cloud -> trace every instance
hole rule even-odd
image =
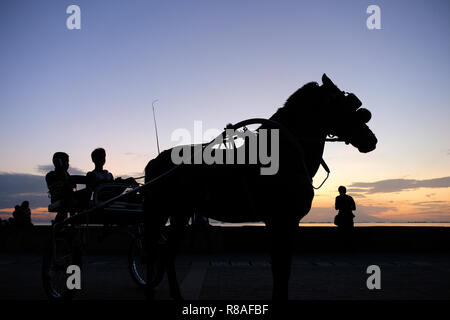
[[[437,200],[435,201],[427,201],[417,202],[413,202],[412,205],[421,206],[428,206],[438,204],[443,204],[448,202],[444,201]]]
[[[432,213],[435,214],[437,213],[442,214],[449,216],[450,216],[450,202],[448,201],[423,201],[419,202],[415,202],[411,204],[415,206],[417,206],[420,210],[418,211],[422,214]]]
[[[0,172],[0,208],[11,208],[25,200],[29,201],[31,207],[47,207],[50,202],[48,195],[48,191],[44,175],[37,175],[17,173],[4,173]],[[52,165],[39,165],[37,170],[46,173],[54,169]],[[68,173],[76,175],[84,175],[83,171],[76,168],[70,168]]]
[[[416,216],[420,217],[423,219],[428,219],[432,216],[433,221],[450,222],[450,201],[423,201],[421,202],[417,202],[413,203],[417,208]]]
[[[374,182],[358,182],[352,183],[349,187],[349,191],[352,190],[352,192],[359,192],[371,194],[376,193],[385,193],[398,192],[406,190],[410,190],[422,188],[450,188],[450,177],[441,177],[443,178],[438,178],[422,180],[410,179],[392,179],[382,180]]]
[[[367,190],[364,188],[347,188],[347,192],[354,192],[358,193],[359,192],[364,192]]]
[[[38,171],[45,174],[46,173],[50,171],[54,170],[54,166],[52,165],[38,165],[37,168]]]
[[[38,165],[37,168],[38,171],[45,174],[49,172],[50,171],[54,170],[54,166],[50,164],[46,164],[48,165]],[[75,175],[85,175],[86,173],[82,170],[75,167],[70,167],[68,171],[69,171],[70,174]]]
[[[13,173],[0,173],[0,208],[11,208],[25,200],[30,201],[30,207],[45,207],[49,205],[49,200],[47,192],[47,188],[44,176],[27,174]]]

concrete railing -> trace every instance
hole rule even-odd
[[[360,252],[383,251],[450,251],[450,228],[442,227],[383,227],[356,227],[347,239],[343,239],[336,227],[300,227],[295,237],[294,248],[295,252],[330,252],[351,250]],[[195,229],[188,227],[184,233],[180,248],[180,252],[259,252],[268,251],[270,247],[270,233],[262,226],[224,227],[212,226],[207,229]],[[20,230],[9,228],[0,229],[0,252],[28,252],[41,253],[50,237],[50,226],[37,226],[27,230]],[[126,253],[130,244],[131,239],[127,234],[114,232],[102,239],[103,229],[99,227],[89,227],[87,253],[99,254],[120,253]]]

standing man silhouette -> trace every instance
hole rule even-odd
[[[344,230],[348,230],[353,228],[354,224],[353,219],[355,216],[351,211],[356,210],[356,206],[354,201],[352,197],[346,194],[346,189],[343,185],[338,188],[340,195],[336,197],[335,206],[335,210],[339,210],[337,215],[335,218],[335,223],[339,229]]]

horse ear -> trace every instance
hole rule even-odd
[[[325,87],[336,87],[334,83],[329,79],[325,73],[324,73],[322,77],[322,82]]]

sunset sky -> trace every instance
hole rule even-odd
[[[157,98],[156,111],[161,149],[166,149],[175,145],[170,133],[179,128],[194,129],[194,120],[202,121],[204,130],[212,128],[222,129],[226,124],[254,117],[270,117],[294,91],[309,81],[320,81],[324,72],[343,90],[355,93],[372,113],[371,127],[379,141],[376,151],[364,155],[343,143],[327,144],[324,157],[332,172],[323,188],[317,191],[312,210],[304,221],[331,222],[335,214],[334,201],[339,185],[345,185],[357,204],[357,222],[450,222],[450,1],[268,1],[264,0],[122,1],[31,1],[1,0],[0,7],[0,218],[8,218],[12,207],[24,200],[30,200],[35,220],[48,221],[49,217],[42,208],[49,204],[43,175],[50,169],[52,155],[56,150],[69,153],[73,173],[84,173],[93,169],[89,153],[98,146],[107,150],[106,168],[116,176],[140,176],[148,161],[157,155],[151,104]],[[377,4],[381,10],[381,31],[366,28],[367,6]],[[81,9],[81,30],[68,30],[66,7],[76,3]],[[318,186],[325,175],[321,168],[314,181]]]

